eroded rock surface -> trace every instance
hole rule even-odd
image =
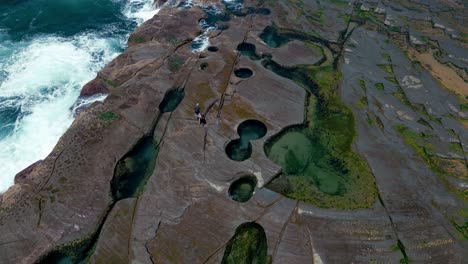
[[[131,35],[126,51],[106,66],[82,91],[83,97],[108,91],[107,99],[82,111],[48,157],[23,171],[15,183],[0,199],[0,263],[56,263],[60,258],[75,262],[107,263],[233,263],[252,260],[277,263],[460,263],[467,259],[467,113],[466,99],[442,87],[448,80],[438,80],[430,65],[420,65],[413,59],[436,43],[442,53],[433,57],[462,79],[466,77],[466,39],[452,37],[465,28],[456,26],[446,12],[461,16],[457,1],[284,1],[245,0],[242,5],[203,0],[204,8],[169,1],[156,16],[145,23]],[[321,153],[331,154],[329,159],[313,163],[308,156],[288,156],[288,164],[305,164],[303,169],[281,167],[266,156],[265,143],[289,128],[298,126],[314,152],[319,144]],[[191,41],[203,32],[198,21],[210,15],[209,4],[228,10],[218,22],[218,30],[209,32],[211,51],[192,52]],[[229,142],[245,138],[250,154],[237,161],[226,154]],[[247,175],[256,179],[248,181],[245,200],[232,199],[231,185]],[[333,173],[343,188],[327,192],[320,177],[333,174],[327,166],[335,166]],[[208,124],[201,127],[193,113],[194,104],[200,103]],[[129,191],[124,188],[129,176],[140,172],[145,173]],[[261,133],[244,127],[249,121],[263,125]],[[320,202],[307,198],[310,189],[322,196]],[[248,76],[237,74],[236,69],[249,69]],[[319,177],[306,168],[322,170]],[[150,144],[138,151],[146,139]],[[362,168],[362,178],[355,172]],[[427,35],[436,32],[437,38]]]

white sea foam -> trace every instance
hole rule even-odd
[[[156,15],[159,10],[155,7],[154,2],[153,0],[129,0],[123,12],[123,14],[127,17],[131,19],[135,19],[139,25],[145,21],[150,19],[155,15]]]
[[[15,122],[12,132],[0,139],[0,193],[6,191],[13,183],[15,174],[37,160],[45,158],[53,148],[61,136],[73,121],[73,106],[77,99],[81,88],[84,84],[93,78],[100,69],[120,52],[127,36],[118,36],[112,39],[106,39],[93,32],[87,32],[67,38],[63,38],[51,35],[39,36],[27,42],[16,43],[14,47],[6,45],[0,47],[2,54],[8,54],[5,59],[0,61],[0,73],[7,77],[0,84],[0,108],[5,107],[19,110],[19,115]],[[154,16],[159,11],[153,7],[153,0],[130,0],[122,12],[127,17],[134,20],[139,24]],[[85,103],[90,103],[94,100],[104,100],[104,95],[89,98]]]
[[[197,46],[197,48],[193,48],[192,51],[194,53],[204,51],[210,44],[209,38],[207,34],[209,33],[207,32],[206,32],[192,40],[193,46]]]
[[[203,18],[200,22],[200,27],[204,29],[203,33],[195,38],[192,42],[192,52],[195,53],[204,51],[210,44],[209,37],[210,32],[217,29],[217,25],[209,25]],[[200,6],[207,12],[214,14],[220,14],[224,11],[218,7],[220,6],[215,5],[211,5],[205,6],[197,0],[195,4],[191,1],[185,1],[181,8],[190,8],[194,5]],[[224,4],[233,9],[239,10],[243,8],[243,4],[238,0],[223,0]]]
[[[14,130],[0,142],[0,193],[13,184],[13,178],[16,173],[38,159],[44,158],[51,150],[59,138],[71,123],[73,119],[70,107],[78,97],[81,87],[92,78],[103,65],[118,54],[113,47],[112,42],[89,35],[84,35],[69,39],[54,37],[45,37],[37,39],[13,55],[10,60],[11,64],[7,65],[4,69],[8,77],[0,86],[0,98],[15,98],[15,100],[6,100],[10,107],[20,109],[21,115],[16,121]]]

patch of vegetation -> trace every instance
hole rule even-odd
[[[359,85],[366,94],[367,91],[367,87],[366,89],[365,81],[361,79],[358,80],[359,84]]]
[[[374,85],[376,89],[384,91],[385,90],[384,85],[383,83],[377,83]]]
[[[365,11],[356,6],[354,9],[353,14],[352,20],[354,20],[362,24],[367,23],[376,24],[380,24],[380,20],[377,15],[377,14],[371,11]]]
[[[171,72],[175,72],[179,71],[182,66],[185,62],[185,59],[182,57],[175,55],[173,55],[168,58],[168,65],[169,69]]]
[[[348,23],[351,19],[351,15],[344,13],[342,13],[338,16],[341,18],[346,22],[344,23]]]
[[[395,84],[399,85],[399,84],[396,78],[394,77],[384,77],[386,80]]]
[[[344,6],[348,5],[348,2],[343,0],[327,0],[327,2],[337,5]]]
[[[442,124],[440,118],[437,118],[429,114],[424,104],[422,104],[410,103],[410,107],[427,118],[428,119],[436,123]],[[402,93],[403,93],[403,90],[402,89],[397,92]],[[403,94],[401,95],[407,97]]]
[[[458,210],[458,214],[463,217],[468,217],[468,208],[462,208]]]
[[[171,36],[170,36],[167,38],[166,39],[168,42],[169,43],[174,46],[176,46],[182,41],[184,40],[182,39],[181,39]]]
[[[446,131],[450,134],[454,136],[458,136],[457,135],[454,129],[446,129]]]
[[[143,37],[135,35],[134,35],[130,36],[130,37],[128,41],[129,43],[133,43],[138,44],[146,42],[146,39]]]
[[[111,111],[106,111],[108,112],[101,113],[100,116],[101,119],[107,122],[111,122],[119,118],[119,115]]]
[[[113,87],[117,87],[118,85],[113,81],[109,79],[106,79],[101,77],[100,79],[110,86]]]
[[[426,166],[436,173],[441,179],[449,190],[450,190],[466,201],[468,201],[468,192],[461,191],[451,184],[446,177],[449,176],[456,177],[460,177],[454,169],[453,166],[456,166],[459,162],[455,159],[441,159],[437,157],[430,155],[432,151],[433,145],[427,140],[432,137],[422,132],[418,133],[412,131],[407,127],[403,125],[397,125],[395,128],[397,132],[401,135],[404,141],[423,159],[426,164]],[[462,173],[466,172],[465,169]]]
[[[452,223],[456,229],[464,238],[464,239],[468,240],[468,222],[464,222],[464,224],[460,225],[458,225],[454,220]]]
[[[367,117],[366,119],[368,124],[371,125],[372,125],[374,121],[373,120],[369,114],[368,112]]]
[[[365,108],[368,104],[368,101],[366,96],[361,96],[358,102],[357,101],[357,106],[361,108]]]
[[[401,86],[397,85],[397,90],[391,94],[394,96],[398,99],[404,104],[410,107],[412,107],[412,105],[408,98],[407,97]]]
[[[429,124],[431,123],[428,123],[425,119],[421,118],[420,117],[417,121],[418,123],[423,125],[431,129],[433,129],[433,127]]]
[[[270,259],[267,255],[268,247],[266,235],[264,229],[258,224],[253,222],[249,222],[241,225],[237,228],[234,235],[228,243],[226,247],[221,264],[250,264],[254,263],[259,264],[265,264],[270,263]]]
[[[455,142],[450,142],[449,145],[449,150],[453,151],[455,153],[460,155],[464,155],[464,152],[461,145],[459,144],[461,143]]]
[[[378,66],[383,70],[389,74],[393,75],[392,76],[394,75],[393,66],[390,64],[379,64]]]
[[[397,242],[397,246],[400,251],[401,252],[403,256],[400,260],[400,263],[405,264],[411,263],[410,262],[410,260],[406,253],[406,250],[402,242],[398,239]]]
[[[465,104],[460,104],[459,106],[462,111],[468,111],[468,103],[463,103]]]
[[[314,21],[320,25],[323,26],[325,25],[325,15],[323,9],[320,10],[315,13],[314,12],[313,18],[315,18]]]
[[[387,29],[390,31],[397,32],[401,32],[401,28],[400,26],[388,25],[387,24]]]

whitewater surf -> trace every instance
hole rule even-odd
[[[156,14],[158,10],[153,4],[153,0],[105,0],[101,1],[85,0],[33,0],[21,1],[11,0],[0,4],[0,194],[13,184],[15,174],[34,162],[47,156],[62,135],[73,121],[73,107],[77,101],[82,86],[92,79],[101,68],[124,50],[129,34],[139,25]],[[105,96],[97,96],[89,100],[103,100]]]

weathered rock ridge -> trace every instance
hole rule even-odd
[[[341,1],[277,1],[245,0],[243,10],[230,10],[229,16],[217,21],[220,29],[209,32],[211,49],[198,53],[192,52],[191,41],[202,33],[199,21],[207,16],[206,11],[196,6],[186,10],[167,5],[130,35],[128,49],[99,72],[95,79],[84,86],[81,96],[109,93],[105,101],[96,103],[80,113],[49,156],[25,169],[15,179],[15,184],[0,198],[0,263],[53,263],[65,257],[74,262],[114,263],[230,263],[241,244],[246,242],[233,236],[253,230],[257,244],[258,261],[282,263],[393,263],[413,261],[417,263],[461,263],[468,258],[467,242],[460,233],[466,223],[466,151],[468,136],[466,130],[466,109],[458,109],[459,98],[441,87],[430,70],[411,61],[404,51],[419,52],[409,42],[408,31],[396,33],[390,30],[396,23],[391,14],[396,11],[380,1],[345,2]],[[328,93],[339,95],[356,124],[342,129],[357,130],[350,137],[353,151],[364,158],[366,171],[373,179],[366,179],[370,192],[361,203],[352,201],[339,208],[359,208],[352,210],[338,209],[335,203],[323,208],[300,199],[289,198],[272,186],[284,180],[284,170],[265,155],[265,143],[274,136],[298,125],[324,124],[314,112],[327,107],[337,116],[342,106],[323,94],[325,86],[330,86]],[[193,113],[194,104],[199,103],[206,112],[207,126],[200,126]],[[231,199],[233,182],[241,186],[236,195],[246,195],[242,202]],[[440,7],[437,1],[421,1],[424,9]],[[334,72],[338,86],[326,81],[329,75],[324,69]],[[128,190],[125,176],[140,175]],[[233,157],[226,155],[228,145],[249,147],[231,150]],[[402,11],[408,1],[398,1]],[[249,181],[238,181],[245,176]],[[426,143],[432,146],[420,149]]]

